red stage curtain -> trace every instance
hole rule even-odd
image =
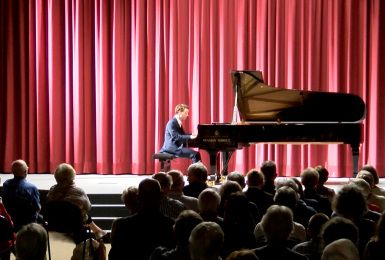
[[[67,162],[74,165],[78,173],[120,174],[124,173],[145,174],[153,173],[160,168],[151,158],[152,153],[159,150],[163,142],[164,126],[173,113],[174,106],[179,103],[189,103],[191,114],[188,128],[195,133],[198,123],[230,122],[234,100],[230,74],[231,69],[262,70],[267,83],[276,87],[358,94],[367,104],[364,138],[360,156],[360,164],[371,163],[378,168],[380,175],[385,176],[385,125],[383,119],[385,112],[384,95],[385,69],[385,2],[380,0],[236,0],[67,0],[3,0],[0,4],[0,170],[9,173],[11,161],[20,158],[26,159],[32,173],[52,172],[58,163]],[[260,165],[263,160],[270,159],[277,161],[280,175],[297,176],[303,168],[324,164],[334,177],[352,176],[351,148],[347,145],[287,145],[257,144],[236,152],[230,163],[230,170],[246,171]],[[177,160],[173,166],[186,170],[189,160]],[[204,163],[208,164],[208,155],[202,150]]]

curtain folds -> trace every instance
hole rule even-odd
[[[186,129],[196,133],[198,124],[231,121],[234,102],[230,71],[234,69],[262,70],[266,83],[276,87],[331,92],[351,93],[361,96],[367,104],[367,116],[364,122],[364,141],[360,150],[360,165],[370,163],[377,167],[379,174],[385,177],[385,135],[384,113],[385,51],[381,43],[385,42],[385,2],[378,0],[283,0],[84,0],[4,0],[0,5],[0,172],[9,172],[11,161],[21,158],[27,161],[32,173],[53,172],[58,163],[65,162],[73,164],[78,173],[119,174],[150,174],[159,170],[159,165],[151,159],[151,155],[162,147],[165,123],[171,117],[176,103],[190,104],[190,118]],[[348,145],[327,145],[257,144],[236,152],[230,162],[230,170],[246,171],[259,165],[266,159],[276,160],[281,176],[298,176],[302,169],[320,164],[327,166],[332,177],[352,177],[351,151]],[[190,162],[181,158],[172,165],[184,171]],[[209,164],[207,152],[201,151],[204,163]]]

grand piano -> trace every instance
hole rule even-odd
[[[237,70],[231,72],[232,79],[235,96],[235,102],[232,123],[198,124],[198,136],[187,143],[188,147],[197,147],[208,152],[210,159],[210,173],[218,182],[222,175],[227,175],[227,165],[233,152],[254,143],[316,144],[329,143],[350,144],[352,151],[353,167],[354,175],[357,175],[358,167],[359,148],[362,141],[362,122],[366,115],[366,105],[359,96],[351,94],[296,90],[272,87],[264,83],[261,71],[241,71]],[[222,163],[220,168],[218,162],[220,153],[222,157]],[[238,113],[240,121],[236,122]]]

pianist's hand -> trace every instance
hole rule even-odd
[[[190,139],[195,139],[197,136],[198,135],[192,134],[190,137]]]

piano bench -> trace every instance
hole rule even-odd
[[[155,153],[152,155],[152,159],[155,160],[159,160],[161,168],[160,171],[163,172],[168,172],[171,168],[171,161],[177,157],[177,156],[167,153],[161,152],[159,153]]]

